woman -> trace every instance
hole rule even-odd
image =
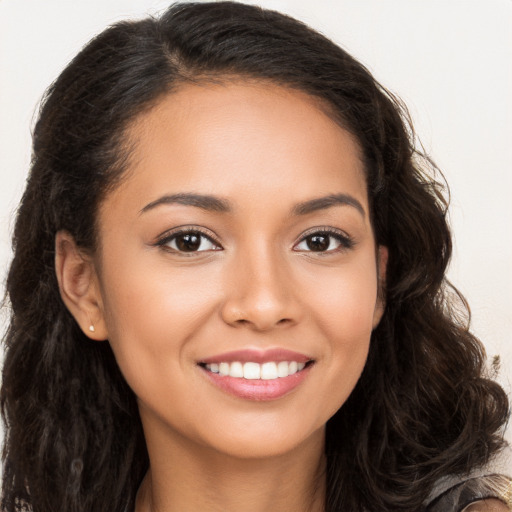
[[[414,151],[402,108],[360,64],[325,38],[286,16],[245,5],[220,2],[172,6],[161,18],[118,24],[99,35],[74,59],[48,91],[34,134],[34,156],[29,180],[18,214],[14,236],[15,254],[6,285],[12,308],[1,396],[6,426],[3,502],[4,510],[180,510],[380,511],[385,510],[506,510],[508,478],[489,469],[503,452],[502,430],[509,408],[501,387],[485,378],[482,346],[467,330],[459,310],[463,300],[448,289],[443,276],[452,250],[441,186],[425,173],[429,161]]]

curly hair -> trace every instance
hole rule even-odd
[[[322,100],[338,123],[356,137],[364,154],[371,217],[377,243],[389,247],[384,316],[372,335],[367,365],[349,399],[326,425],[327,488],[326,511],[418,511],[438,478],[453,473],[463,473],[486,462],[503,445],[502,431],[510,409],[505,392],[486,376],[484,348],[468,329],[468,308],[462,296],[446,282],[445,273],[451,253],[451,239],[446,217],[447,199],[435,165],[415,148],[415,136],[405,108],[357,61],[331,41],[290,17],[257,7],[229,2],[175,4],[160,17],[117,23],[98,35],[78,54],[46,92],[33,136],[33,154],[27,186],[18,210],[13,239],[14,256],[7,279],[7,297],[11,306],[11,320],[4,342],[6,351],[0,400],[5,427],[2,510],[11,512],[27,509],[37,512],[124,512],[133,506],[135,494],[149,462],[135,397],[119,371],[109,343],[90,343],[60,299],[54,264],[56,231],[67,230],[80,247],[93,251],[98,245],[96,219],[99,203],[125,177],[130,151],[124,134],[132,122],[180,85],[236,77],[261,80],[297,89]]]

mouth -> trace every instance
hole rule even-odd
[[[207,371],[222,377],[228,377],[250,380],[272,380],[289,377],[303,370],[309,365],[313,364],[312,359],[306,362],[292,361],[274,361],[266,362],[261,364],[256,362],[251,361],[243,363],[240,361],[229,362],[225,361],[218,363],[198,363]]]
[[[219,355],[199,362],[198,365],[210,382],[223,391],[240,398],[258,401],[275,400],[288,394],[304,381],[315,363],[314,359],[305,355],[285,350],[274,350],[262,351],[244,350]]]

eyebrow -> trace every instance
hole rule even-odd
[[[204,210],[222,213],[226,213],[233,210],[229,201],[210,195],[190,193],[178,193],[180,194],[165,195],[146,205],[139,213],[142,214],[159,206],[166,205],[177,204],[196,207]],[[317,198],[299,203],[292,208],[292,214],[297,215],[306,215],[336,206],[342,206],[346,205],[354,207],[365,218],[365,211],[361,203],[355,198],[347,194],[339,193]]]
[[[226,200],[209,195],[196,194],[192,193],[178,193],[180,194],[167,195],[163,196],[158,199],[147,204],[140,212],[140,214],[144,213],[161,205],[177,204],[196,207],[208,211],[220,212],[222,213],[231,211],[230,203]]]
[[[365,216],[365,211],[361,203],[357,199],[350,195],[346,194],[334,194],[310,200],[297,204],[293,209],[293,214],[298,215],[305,215],[336,206],[342,206],[346,205],[354,207],[364,218]]]

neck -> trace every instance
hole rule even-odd
[[[325,505],[325,478],[324,433],[319,431],[291,452],[270,457],[245,459],[228,455],[203,446],[195,445],[179,434],[166,435],[164,439],[146,435],[151,467],[138,492],[135,512],[193,512],[200,510],[211,512],[272,512],[276,510],[283,512],[323,512]]]

